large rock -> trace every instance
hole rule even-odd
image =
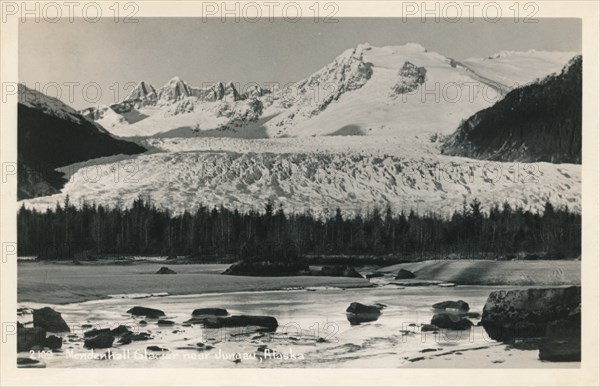
[[[421,331],[424,332],[437,332],[439,329],[440,328],[436,326],[431,324],[422,324],[421,327]]]
[[[385,308],[384,304],[366,305],[357,302],[353,302],[346,310],[347,318],[351,325],[359,325],[363,323],[376,321],[381,315],[381,309]]]
[[[139,306],[135,306],[126,312],[135,316],[144,316],[148,318],[158,318],[166,315],[165,314],[162,310],[161,310],[150,308]]]
[[[540,337],[545,336],[547,323],[567,318],[571,312],[577,309],[581,302],[581,287],[577,286],[563,288],[556,288],[501,291],[495,291],[490,294],[483,310],[481,323],[491,339],[503,341],[509,341],[515,338]]]
[[[301,262],[287,262],[289,261],[276,262],[252,260],[245,260],[232,265],[221,274],[227,275],[250,276],[297,276],[310,274],[309,266]]]
[[[128,326],[124,325],[119,325],[118,327],[111,330],[110,333],[114,336],[123,336],[123,335],[131,333],[131,331]]]
[[[377,321],[381,315],[382,314],[376,314],[372,313],[366,314],[354,314],[348,313],[346,316],[351,325],[356,326],[354,325],[358,325],[369,322]]]
[[[381,314],[381,309],[383,308],[379,305],[366,305],[356,302],[352,302],[348,308],[346,310],[347,313],[358,314]]]
[[[17,360],[17,368],[46,368],[45,364],[39,360],[38,359],[34,359],[27,357],[18,357]]]
[[[61,348],[63,343],[63,339],[62,337],[58,337],[54,335],[53,335],[46,337],[43,343],[43,346],[48,348],[52,350],[60,349]]]
[[[70,329],[63,318],[62,318],[60,313],[55,311],[49,307],[44,307],[44,308],[33,310],[33,323],[34,327],[42,328],[50,332],[70,332]]]
[[[17,352],[25,352],[31,350],[31,348],[36,346],[43,347],[45,342],[46,337],[46,333],[45,329],[38,327],[30,328],[26,328],[20,324],[17,329]]]
[[[469,304],[464,301],[460,300],[456,301],[445,301],[434,304],[432,306],[433,309],[448,310],[454,310],[462,312],[468,312],[470,308]]]
[[[229,312],[225,309],[219,308],[197,308],[199,309],[195,309],[192,313],[193,316],[227,316]]]
[[[84,337],[87,338],[95,337],[102,334],[111,334],[111,332],[110,328],[97,329],[95,328],[84,332]]]
[[[167,348],[161,347],[154,345],[152,346],[148,346],[147,345],[146,350],[156,352],[164,352],[169,351]]]
[[[108,348],[112,347],[113,341],[114,343],[114,338],[112,334],[108,333],[103,333],[101,334],[89,339],[85,339],[84,346],[89,349],[95,349]]]
[[[400,269],[398,273],[395,278],[396,279],[411,279],[415,278],[415,274],[410,271],[404,269]]]
[[[268,316],[236,315],[238,316],[220,317],[212,317],[214,316],[199,318],[195,318],[189,321],[192,323],[201,323],[207,328],[243,327],[250,326],[264,328],[269,331],[275,331],[278,326],[278,322],[274,317]]]
[[[142,332],[135,334],[131,332],[128,332],[123,334],[117,342],[119,344],[120,344],[124,345],[129,344],[133,341],[146,341],[152,339],[151,335],[150,334],[146,332]]]
[[[579,307],[573,311],[567,318],[551,322],[547,326],[545,335],[540,345],[539,352],[539,356],[540,360],[560,362],[577,361],[581,361],[581,311]]]
[[[176,274],[176,272],[172,270],[167,267],[162,267],[155,273],[158,274]]]
[[[433,316],[431,324],[443,329],[458,330],[464,330],[468,329],[473,326],[473,323],[469,320],[460,316],[452,314],[445,313],[441,313]]]
[[[363,278],[363,276],[359,273],[351,266],[323,266],[318,274],[324,276],[340,277]]]

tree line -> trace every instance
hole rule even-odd
[[[67,197],[64,203],[43,211],[21,207],[18,213],[18,255],[23,256],[36,256],[40,259],[82,259],[87,257],[145,255],[188,256],[199,261],[213,261],[226,257],[234,259],[253,258],[267,260],[291,260],[299,257],[343,255],[354,256],[378,256],[389,255],[411,259],[428,258],[509,258],[522,253],[538,254],[555,259],[578,257],[581,250],[581,215],[564,208],[556,208],[548,202],[542,211],[534,212],[506,204],[493,206],[485,212],[477,198],[463,205],[462,209],[447,217],[437,214],[395,213],[389,208],[372,210],[367,213],[344,217],[338,208],[330,216],[320,217],[310,212],[289,214],[269,201],[262,211],[243,212],[223,207],[209,208],[201,205],[195,212],[172,213],[166,209],[157,208],[150,201],[140,197],[128,209],[85,203],[79,207],[73,206]]]

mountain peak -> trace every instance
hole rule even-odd
[[[167,101],[177,101],[182,99],[188,97],[193,94],[191,89],[186,82],[185,82],[178,76],[173,76],[158,92],[160,99]]]
[[[412,49],[419,52],[427,52],[427,50],[425,47],[418,43],[414,42],[409,42],[405,44],[404,47]]]
[[[173,77],[168,81],[166,85],[182,82],[183,82],[179,76],[175,76]]]
[[[154,86],[142,80],[138,83],[130,93],[123,101],[131,101],[143,99],[148,96],[156,93]]]
[[[82,118],[77,111],[57,98],[47,95],[36,89],[29,88],[24,83],[18,83],[18,102],[25,106],[39,110],[47,114],[74,122],[79,123]]]

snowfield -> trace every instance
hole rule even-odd
[[[412,135],[427,132],[452,133],[462,120],[498,101],[511,89],[560,70],[576,53],[534,51],[522,52],[503,52],[484,59],[470,59],[460,62],[428,50],[418,44],[411,43],[401,46],[374,47],[367,44],[361,44],[340,54],[330,63],[294,85],[266,90],[257,87],[253,89],[232,83],[218,84],[206,89],[192,87],[176,76],[160,88],[141,82],[127,99],[113,107],[116,111],[106,111],[104,106],[93,108],[86,116],[92,118],[116,135],[124,137],[186,137],[203,136],[244,138],[301,137],[325,135]],[[401,72],[408,66],[422,68],[422,74],[415,74],[413,79]],[[419,82],[418,77],[424,75],[424,82]],[[398,84],[412,86],[395,88]]]
[[[508,90],[523,86],[547,75],[560,71],[557,65],[563,66],[568,63],[570,59],[579,54],[575,52],[554,52],[530,50],[526,52],[510,51],[503,51],[490,56],[486,58],[469,58],[461,63],[479,76],[492,81],[504,90]]]
[[[294,139],[260,140],[218,139],[180,139],[154,140],[156,153],[143,154],[129,159],[101,160],[63,169],[73,174],[61,194],[24,201],[26,207],[44,208],[56,206],[68,194],[72,203],[81,204],[85,201],[114,206],[128,206],[140,195],[149,198],[156,205],[176,212],[193,211],[201,205],[210,207],[223,205],[241,210],[262,210],[269,200],[291,212],[304,212],[308,209],[317,214],[328,214],[339,208],[346,214],[368,211],[376,207],[383,209],[388,205],[395,211],[433,212],[446,215],[462,208],[464,200],[479,199],[485,208],[506,201],[513,206],[522,206],[527,209],[542,210],[547,199],[557,206],[566,206],[575,211],[580,211],[581,169],[579,165],[496,163],[439,155],[436,144],[422,138],[402,142],[398,137],[382,146],[378,137],[338,136],[313,139],[313,147]]]

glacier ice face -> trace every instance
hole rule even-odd
[[[504,202],[536,211],[542,210],[546,200],[557,206],[566,206],[575,211],[580,211],[581,169],[578,165],[541,163],[517,166],[513,163],[489,163],[484,161],[438,155],[437,145],[424,138],[408,142],[403,138],[341,137],[262,139],[192,138],[153,139],[150,144],[157,149],[157,153],[143,154],[128,160],[116,157],[64,168],[71,178],[61,194],[24,201],[25,207],[52,208],[68,194],[72,203],[94,202],[107,205],[128,205],[141,194],[150,198],[155,205],[175,211],[192,211],[202,204],[209,207],[222,205],[243,210],[260,210],[268,200],[281,204],[286,211],[302,213],[308,208],[318,214],[325,214],[339,208],[348,214],[389,206],[396,211],[432,212],[445,215],[461,209],[464,200],[479,199],[485,209]],[[534,166],[537,175],[529,175]],[[119,171],[117,181],[115,171]]]

